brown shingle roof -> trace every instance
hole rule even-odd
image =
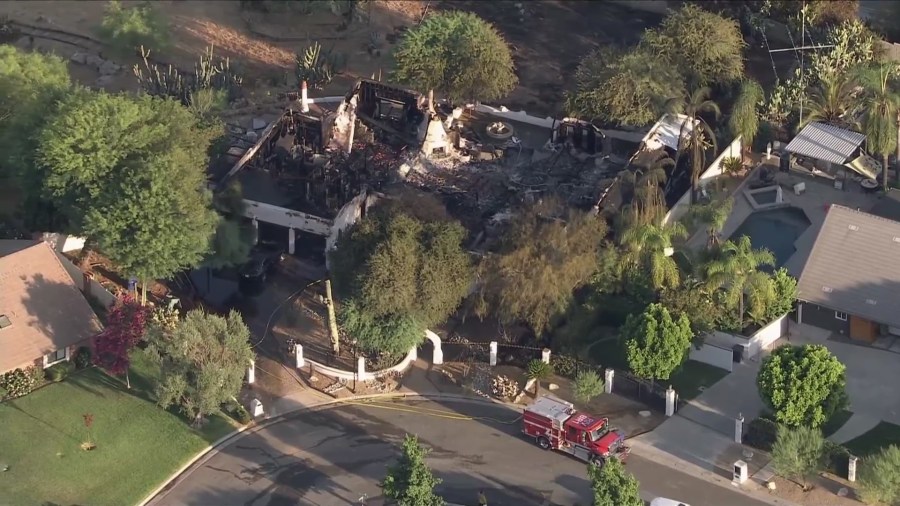
[[[829,209],[798,282],[800,300],[817,304],[879,323],[900,327],[900,222],[890,220],[833,204]]]
[[[100,322],[49,244],[41,241],[15,240],[0,240],[0,315],[6,315],[12,324],[0,330],[0,372],[19,367],[52,351],[74,344],[91,337],[101,330]]]

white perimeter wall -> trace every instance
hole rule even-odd
[[[764,349],[771,346],[778,339],[787,335],[788,329],[788,314],[786,313],[760,329],[749,338],[744,336],[732,334],[727,332],[717,331],[710,332],[711,338],[716,344],[730,347],[739,344],[745,346],[745,351],[744,358],[748,359],[756,356]]]
[[[707,168],[699,177],[699,182],[700,186],[708,186],[715,181],[718,177],[722,176],[723,166],[723,161],[728,158],[733,157],[739,158],[741,154],[742,137],[738,136],[733,140]],[[678,220],[688,213],[690,205],[690,188],[676,203],[669,211],[663,219],[663,224],[667,224]]]
[[[726,370],[730,372],[733,370],[733,351],[727,348],[709,343],[704,343],[699,349],[692,346],[689,358],[701,362]]]

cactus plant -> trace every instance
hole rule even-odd
[[[226,92],[229,100],[237,99],[243,79],[233,70],[229,58],[215,58],[213,47],[207,47],[205,53],[199,57],[199,61],[195,64],[193,74],[184,74],[170,64],[166,70],[160,70],[159,65],[149,62],[150,51],[140,47],[143,65],[137,64],[133,67],[134,73],[144,91],[150,95],[175,98],[182,102],[185,106],[189,106],[196,91],[206,89],[222,90]]]
[[[333,80],[334,76],[340,72],[345,63],[345,58],[343,54],[331,51],[323,52],[322,47],[318,42],[314,42],[304,51],[296,56],[297,72],[299,82],[306,81],[309,87],[315,89],[320,89]]]

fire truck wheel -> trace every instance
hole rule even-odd
[[[598,455],[592,455],[590,459],[590,462],[597,466],[598,468],[602,468],[605,464],[605,460],[602,456]]]
[[[546,450],[550,449],[550,442],[547,438],[542,436],[543,437],[538,437],[536,441],[538,446],[543,449]]]

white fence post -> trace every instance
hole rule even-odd
[[[742,414],[739,414],[735,421],[735,426],[734,441],[739,444],[742,443],[742,439],[744,418]]]
[[[613,383],[615,374],[613,368],[609,368],[605,370],[605,393],[611,394],[613,390]]]
[[[301,368],[305,366],[305,362],[303,352],[303,348],[301,344],[297,343],[296,342],[295,347],[296,368]]]
[[[294,228],[289,228],[288,233],[288,253],[292,255],[295,253],[296,233]]]
[[[848,478],[847,478],[849,482],[855,482],[856,480],[857,465],[858,459],[856,456],[850,456],[848,463]]]
[[[358,357],[357,366],[357,378],[360,382],[364,380],[365,372],[365,357]]]
[[[673,416],[675,412],[676,396],[676,392],[670,385],[666,391],[666,407],[665,416],[669,417]]]
[[[247,375],[247,380],[248,384],[253,384],[255,381],[255,363],[252,359],[250,362]]]
[[[544,348],[542,351],[542,359],[541,357],[542,362],[549,364],[550,362],[551,350],[548,348]]]
[[[498,350],[498,342],[492,341],[489,346],[490,354],[490,366],[497,366]]]

